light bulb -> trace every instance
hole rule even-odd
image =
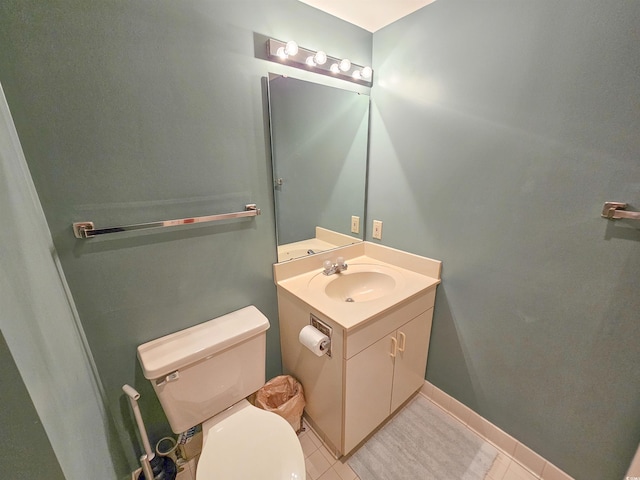
[[[284,47],[279,47],[276,53],[278,57],[282,59],[286,59],[287,58],[287,54]]]
[[[314,60],[316,64],[321,65],[325,64],[327,60],[327,56],[325,52],[321,51],[317,51],[314,57]]]
[[[338,65],[337,63],[333,63],[330,67],[330,71],[335,74],[339,73],[340,70]]]
[[[355,70],[352,74],[352,78],[356,80],[360,80],[361,78],[361,74],[360,70]]]
[[[287,55],[294,56],[297,54],[299,49],[298,45],[295,41],[291,40],[286,43],[285,52]]]
[[[305,62],[308,66],[312,67],[316,66],[316,64],[313,56],[308,56],[305,61]]]
[[[362,69],[361,74],[362,78],[369,80],[372,78],[372,71],[371,67],[367,66]]]
[[[339,69],[343,72],[347,72],[351,67],[351,63],[349,59],[342,59],[339,64]]]

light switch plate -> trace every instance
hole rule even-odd
[[[352,216],[351,219],[351,232],[354,233],[359,233],[360,217],[358,216]]]
[[[378,239],[381,240],[382,236],[382,221],[377,220],[373,220],[373,231],[372,235],[374,239]]]

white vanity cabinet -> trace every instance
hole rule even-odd
[[[305,416],[336,456],[348,454],[408,399],[423,386],[429,345],[435,292],[435,288],[353,330],[347,330],[318,311],[286,292],[278,288],[281,345],[284,371],[302,381],[307,401]],[[317,357],[298,342],[297,337],[301,329],[308,324],[311,313],[332,328],[332,356]]]
[[[424,385],[433,311],[433,299],[435,291],[421,298],[377,321],[371,325],[354,334],[354,342],[360,345],[369,343],[358,338],[360,336],[376,339],[373,343],[345,360],[344,427],[343,453],[348,453],[381,424],[410,397]],[[378,338],[378,334],[382,330],[395,327],[397,323],[401,325]],[[346,341],[348,352],[350,345],[350,335]]]

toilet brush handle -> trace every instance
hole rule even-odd
[[[136,421],[143,446],[146,453],[146,457],[149,462],[155,458],[155,452],[152,450],[141,415],[137,401],[140,397],[140,394],[132,387],[125,384],[122,388],[129,398],[134,415]]]
[[[141,465],[145,478],[145,480],[152,480],[154,479],[154,475],[147,455],[143,454],[140,458],[140,461]]]

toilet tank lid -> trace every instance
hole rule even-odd
[[[154,340],[138,346],[137,353],[145,378],[150,379],[156,379],[179,369],[222,351],[233,345],[255,336],[269,329],[269,320],[254,306],[249,306],[244,308]]]

